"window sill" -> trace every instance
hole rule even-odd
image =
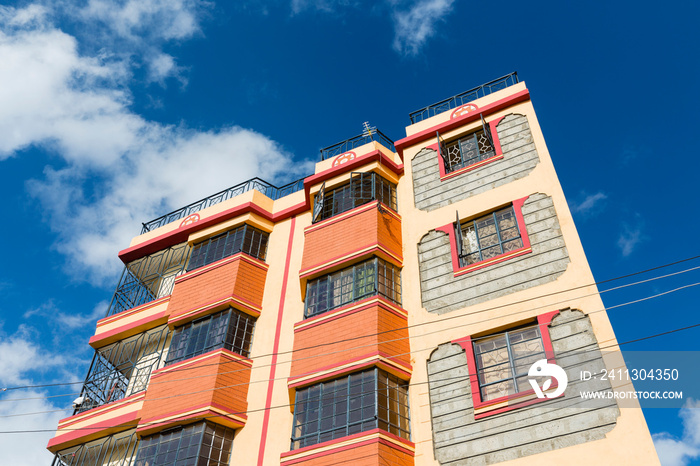
[[[397,436],[381,429],[376,428],[371,430],[301,448],[289,451],[280,455],[281,465],[290,465],[305,461],[310,461],[314,459],[356,449],[357,448],[366,445],[381,443],[391,447],[413,457],[415,449],[415,443]]]
[[[453,270],[453,274],[455,278],[477,270],[527,254],[532,252],[532,250],[524,219],[522,212],[522,207],[529,196],[511,202],[515,214],[523,245],[522,247],[512,251],[462,267],[460,261],[455,234],[455,227],[453,223],[434,229],[437,231],[441,231],[447,234],[449,238],[452,258]]]
[[[490,163],[498,161],[504,158],[503,154],[498,154],[500,155],[495,155],[479,162],[453,171],[445,174],[443,174],[444,170],[441,170],[440,179],[442,181],[444,181],[460,175],[467,172],[480,168]]]

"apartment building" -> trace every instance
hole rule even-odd
[[[450,465],[473,464],[659,464],[641,409],[620,407],[615,400],[581,400],[579,390],[610,392],[622,388],[620,381],[579,380],[579,371],[624,367],[624,360],[607,351],[616,342],[541,132],[526,85],[514,73],[412,113],[405,137],[395,142],[374,128],[322,150],[314,174],[279,188],[256,178],[150,221],[118,256],[126,265],[106,317],[98,321],[90,344],[96,352],[73,416],[63,419],[47,448],[55,454],[54,465]],[[544,359],[565,369],[568,381],[564,395],[548,398],[563,381],[529,375],[532,364]],[[542,386],[546,397],[540,399],[529,379]]]

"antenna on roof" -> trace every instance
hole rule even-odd
[[[374,126],[370,126],[370,125],[369,121],[365,121],[362,126],[363,126],[363,136],[368,136],[373,139],[372,136],[376,131],[376,127]]]

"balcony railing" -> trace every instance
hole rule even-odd
[[[125,267],[107,312],[107,316],[113,315],[123,311],[171,294],[176,276],[183,272],[191,249],[187,243],[182,243],[128,263]]]
[[[75,414],[121,399],[146,389],[152,372],[164,366],[164,349],[169,333],[168,326],[163,326],[96,350],[93,360],[80,395],[82,402],[76,407]]]
[[[148,232],[172,222],[179,220],[199,211],[227,200],[251,190],[256,190],[274,200],[278,199],[303,189],[303,178],[292,182],[281,187],[277,187],[261,179],[256,177],[227,189],[214,194],[143,224],[141,234]]]
[[[368,143],[372,141],[378,142],[393,152],[396,151],[393,141],[377,129],[373,128],[372,129],[352,138],[350,138],[320,150],[321,156],[321,161],[323,161],[333,157],[344,153]]]
[[[138,439],[135,432],[131,431],[119,433],[90,442],[86,444],[81,444],[61,451],[56,454],[51,466],[128,466],[132,464],[138,447]]]
[[[517,71],[451,97],[413,112],[409,114],[412,124],[419,122],[431,117],[458,107],[467,103],[518,83]]]

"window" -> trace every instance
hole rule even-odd
[[[546,358],[541,332],[538,324],[486,337],[472,340],[478,378],[479,389],[482,401],[487,401],[529,390],[531,388],[527,380],[528,369],[535,361]]]
[[[471,166],[496,155],[495,146],[489,125],[485,123],[482,116],[482,128],[474,132],[455,140],[445,143],[440,136],[439,132],[437,133],[439,153],[444,164],[445,173],[449,173],[465,167]]]
[[[191,271],[230,256],[239,252],[243,252],[264,261],[265,259],[269,234],[246,224],[206,240],[193,246],[191,255],[187,271]]]
[[[321,383],[298,390],[296,396],[291,449],[297,449],[346,436],[378,428],[386,431],[405,439],[409,439],[409,422],[408,389],[407,383],[377,368],[374,368],[338,379]]]
[[[253,317],[230,307],[229,309],[194,321],[175,329],[171,343],[166,365],[176,363],[218,348],[225,348],[248,358],[250,349],[255,321]]]
[[[469,382],[471,387],[475,419],[478,419],[548,400],[537,398],[528,381],[527,375],[531,365],[538,360],[545,359],[550,363],[555,363],[553,347],[548,328],[552,320],[560,311],[553,311],[537,316],[536,321],[516,326],[506,331],[484,336],[469,336],[452,341],[464,348],[469,368]]]
[[[232,429],[206,422],[202,422],[159,433],[143,438],[140,443],[135,463],[136,466],[183,466],[188,465],[209,466],[225,466],[229,464],[234,433]]]
[[[305,319],[344,305],[371,296],[380,295],[400,305],[401,299],[401,291],[400,272],[398,268],[383,260],[376,257],[333,273],[308,281],[305,304]]]
[[[463,267],[498,256],[502,254],[514,251],[523,247],[523,241],[518,226],[513,206],[499,210],[477,219],[460,224],[456,228],[457,244],[459,256],[459,266]],[[457,214],[458,222],[460,216]]]
[[[314,202],[313,223],[335,216],[376,199],[393,210],[397,211],[396,185],[373,172],[366,173],[351,173],[351,182],[325,192],[325,182],[316,196]]]

